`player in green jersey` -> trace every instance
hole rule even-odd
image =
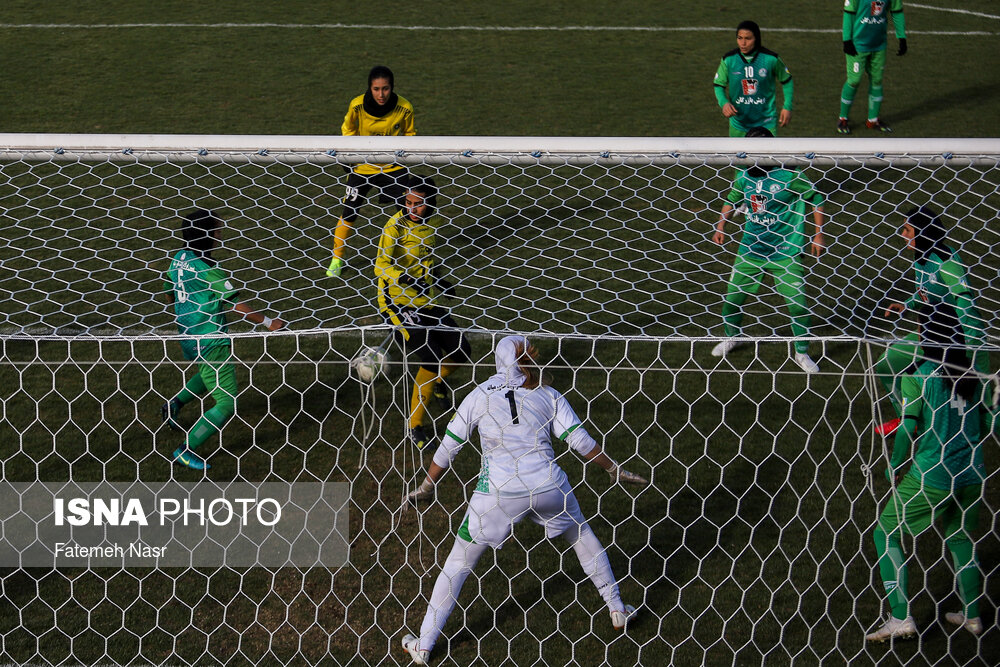
[[[900,233],[915,254],[914,265],[916,292],[904,303],[891,303],[884,313],[888,316],[901,313],[923,302],[932,305],[947,303],[956,310],[965,338],[965,346],[973,351],[974,365],[977,371],[985,375],[989,373],[989,355],[983,348],[986,342],[985,325],[974,302],[974,294],[968,283],[966,267],[958,253],[946,243],[946,233],[940,217],[933,208],[925,206],[911,209],[907,214]],[[918,333],[912,333],[901,342],[889,346],[885,354],[875,365],[875,372],[890,398],[897,417],[877,426],[876,432],[881,435],[891,435],[900,423],[899,376],[921,356]]]
[[[901,539],[904,532],[914,536],[925,533],[936,520],[944,527],[943,535],[954,564],[959,592],[964,607],[961,613],[946,613],[946,620],[979,635],[983,628],[978,605],[983,589],[970,533],[976,529],[986,473],[980,443],[981,412],[985,412],[981,383],[962,344],[965,336],[954,308],[943,301],[935,306],[926,303],[920,310],[925,359],[902,382],[903,423],[896,433],[886,474],[895,489],[873,532],[880,574],[891,611],[891,618],[865,638],[873,642],[916,635],[916,625],[909,613],[907,594],[908,572]],[[908,460],[909,470],[901,474]]]
[[[883,72],[886,60],[888,17],[891,12],[899,47],[896,55],[903,56],[907,51],[907,45],[902,0],[845,0],[843,19],[843,45],[846,56],[847,78],[841,92],[840,114],[837,125],[837,133],[849,135],[851,131],[848,121],[849,113],[863,74],[867,72],[869,79],[869,91],[867,127],[885,133],[892,132],[891,128],[879,117],[883,96]]]
[[[809,313],[804,292],[805,281],[801,258],[805,243],[805,220],[807,203],[813,207],[814,231],[810,248],[812,256],[819,257],[823,251],[825,242],[822,232],[823,216],[823,198],[808,179],[798,171],[779,168],[752,167],[739,173],[723,207],[713,237],[715,243],[722,245],[726,242],[725,225],[735,207],[744,206],[746,210],[744,231],[728,285],[722,312],[726,338],[714,347],[712,356],[723,357],[738,346],[743,304],[748,296],[758,291],[764,273],[771,274],[777,291],[785,298],[791,317],[792,333],[796,337],[793,360],[807,373],[818,373],[819,367],[808,354]],[[772,136],[766,128],[753,128],[747,133],[747,137]]]
[[[217,266],[211,255],[220,242],[222,222],[213,212],[199,209],[183,217],[181,229],[186,247],[176,253],[171,262],[164,288],[176,315],[179,333],[199,337],[181,340],[182,351],[187,360],[197,362],[199,371],[186,384],[183,390],[161,407],[163,420],[174,430],[181,430],[175,419],[182,406],[209,392],[216,404],[204,413],[187,434],[185,442],[173,452],[172,459],[177,463],[198,470],[208,469],[209,465],[193,451],[222,428],[235,413],[235,399],[239,391],[232,362],[231,341],[226,336],[213,337],[213,334],[224,334],[228,331],[226,312],[231,308],[251,321],[276,331],[284,326],[282,319],[263,316],[237,300],[238,292],[226,273]]]
[[[777,133],[777,126],[785,127],[789,124],[793,105],[793,84],[792,77],[779,55],[761,46],[761,36],[759,26],[753,21],[742,21],[737,28],[737,48],[724,55],[715,74],[714,85],[715,96],[724,116],[729,119],[729,137],[744,137],[748,129],[754,127],[767,127],[773,135]],[[779,83],[782,89],[784,103],[780,114],[776,114],[776,90]]]

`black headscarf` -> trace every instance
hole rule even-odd
[[[906,216],[907,222],[915,229],[915,243],[917,260],[922,262],[927,260],[931,252],[936,252],[944,259],[950,258],[952,251],[946,244],[946,235],[944,227],[939,215],[935,210],[927,206],[910,209]]]
[[[210,255],[214,245],[213,233],[223,222],[212,210],[196,209],[183,217],[181,227],[182,236],[188,248],[204,259],[211,262]]]

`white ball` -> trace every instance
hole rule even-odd
[[[365,347],[361,350],[351,362],[351,366],[354,370],[357,377],[361,382],[367,383],[371,383],[379,374],[383,372],[387,357],[385,352],[378,348]]]

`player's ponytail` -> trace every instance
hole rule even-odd
[[[529,342],[525,348],[522,344],[515,344],[515,351],[518,367],[525,376],[525,380],[521,386],[527,389],[534,389],[545,383],[542,376],[542,373],[537,364],[538,350]]]
[[[941,376],[949,390],[968,401],[972,401],[975,397],[980,384],[972,369],[972,364],[964,344],[964,334],[955,309],[947,303],[941,303],[935,306],[924,304],[918,312],[918,318],[921,328],[921,338],[924,357],[940,365],[941,369]]]

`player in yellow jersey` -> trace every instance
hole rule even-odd
[[[351,101],[341,129],[343,136],[415,136],[412,104],[394,92],[394,79],[392,70],[382,65],[373,67],[368,76],[368,90]],[[379,188],[381,204],[391,203],[394,207],[401,207],[407,169],[400,164],[358,164],[348,176],[343,208],[335,233],[333,256],[326,273],[330,277],[340,277],[344,264],[344,254],[351,231],[351,227],[358,215],[358,211],[373,186]]]
[[[436,186],[431,178],[411,178],[405,194],[404,208],[388,219],[380,239],[374,272],[378,280],[378,306],[383,317],[395,327],[397,340],[404,352],[414,352],[421,361],[415,380],[408,423],[408,436],[415,445],[422,447],[428,440],[422,425],[427,406],[433,394],[445,402],[449,398],[444,380],[458,365],[470,362],[470,347],[466,338],[458,329],[448,310],[436,305],[441,295],[455,296],[452,283],[442,278],[433,254],[436,244],[436,231],[443,222],[436,212]]]

